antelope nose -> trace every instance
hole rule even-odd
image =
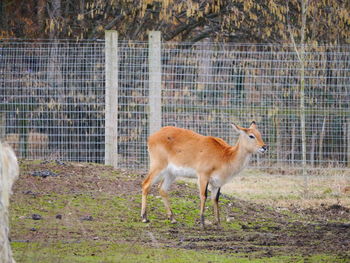
[[[267,150],[267,145],[263,145],[260,149],[261,154],[262,153],[265,153]]]

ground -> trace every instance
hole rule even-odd
[[[144,175],[115,170],[107,166],[92,164],[34,161],[22,161],[21,166],[21,174],[13,189],[14,193],[11,199],[10,219],[12,248],[17,262],[187,262],[350,262],[350,214],[348,193],[334,193],[332,187],[326,186],[310,199],[318,199],[310,205],[300,205],[305,200],[289,193],[283,197],[280,193],[274,197],[271,193],[264,196],[262,190],[254,195],[248,191],[243,192],[226,190],[220,201],[222,224],[220,228],[210,224],[203,230],[199,224],[199,200],[196,186],[190,182],[179,181],[172,187],[171,196],[172,205],[178,224],[172,224],[166,219],[164,207],[155,186],[149,198],[149,217],[152,222],[145,224],[140,222],[141,184]],[[253,176],[249,173],[236,179],[238,186],[251,185],[250,190],[277,177]],[[213,220],[212,204],[208,201],[206,214],[209,221]]]

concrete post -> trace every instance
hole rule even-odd
[[[117,31],[111,31],[105,31],[105,88],[106,86],[105,95],[105,162],[106,165],[111,165],[115,168],[119,167],[118,166],[117,135],[118,137],[118,35]]]
[[[160,31],[151,31],[149,34],[149,105],[150,109],[149,114],[149,130],[151,134],[157,131],[161,128],[162,124],[161,94],[161,35]]]

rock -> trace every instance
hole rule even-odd
[[[36,197],[36,195],[38,195],[30,190],[26,190],[28,191],[23,191],[23,194],[26,195],[30,195],[34,197]]]
[[[56,217],[56,219],[62,219],[62,215],[61,214],[57,214]]]
[[[63,162],[59,160],[54,161],[56,162],[56,164],[65,166],[66,164]]]
[[[32,214],[31,218],[34,220],[42,220],[42,216],[38,214]]]
[[[206,219],[205,220],[204,224],[208,226],[212,225],[214,224],[210,221]]]
[[[228,216],[226,219],[226,221],[230,223],[231,222],[235,221],[235,218],[232,216]]]
[[[35,171],[30,175],[35,176],[36,176],[40,177],[45,178],[49,176],[55,177],[59,175],[55,173],[48,170],[44,170],[42,171]]]
[[[80,220],[85,221],[93,221],[93,217],[90,215],[86,216],[84,216],[80,218]]]

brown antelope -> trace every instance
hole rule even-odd
[[[199,190],[200,194],[200,221],[204,228],[204,212],[207,195],[208,184],[211,184],[211,198],[213,202],[214,212],[216,219],[216,223],[220,224],[218,204],[220,192],[220,188],[246,167],[250,159],[251,155],[257,152],[264,153],[267,149],[254,120],[249,128],[243,128],[232,123],[233,128],[240,134],[238,141],[235,146],[231,146],[221,139],[214,137],[201,135],[190,130],[174,127],[164,127],[157,132],[151,135],[148,140],[148,148],[150,159],[150,167],[149,172],[142,184],[142,207],[141,212],[142,222],[150,222],[147,218],[146,209],[147,196],[153,184],[160,182],[159,191],[165,206],[168,218],[172,223],[176,223],[168,198],[168,192],[170,185],[174,182],[177,177],[193,177],[198,179]]]

